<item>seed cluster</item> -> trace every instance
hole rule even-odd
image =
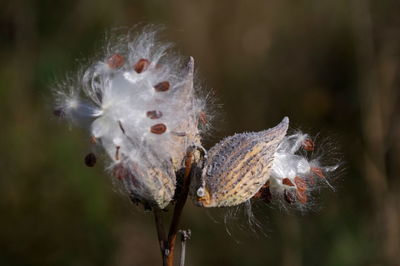
[[[184,163],[188,150],[203,150],[204,158],[198,153],[194,154],[195,161],[191,179],[190,193],[196,204],[203,207],[218,207],[233,206],[258,199],[268,203],[278,199],[290,205],[304,205],[309,202],[311,193],[322,181],[330,185],[326,177],[331,172],[336,170],[337,166],[328,167],[320,165],[319,161],[310,157],[316,147],[313,140],[306,134],[298,133],[286,136],[290,120],[286,117],[274,128],[258,132],[236,134],[224,139],[211,148],[207,154],[201,144],[200,129],[208,127],[210,117],[205,108],[205,99],[199,96],[193,84],[194,68],[194,58],[185,59],[175,56],[170,56],[169,45],[159,43],[156,39],[156,31],[145,30],[134,38],[129,37],[119,38],[117,43],[110,43],[106,52],[101,59],[94,63],[75,78],[71,78],[55,88],[56,104],[54,115],[86,129],[90,132],[90,144],[102,146],[110,161],[108,168],[121,188],[133,202],[140,203],[147,209],[155,207],[163,209],[180,193],[177,175],[185,167]],[[95,166],[97,158],[94,152],[90,152],[83,160],[88,167]]]
[[[169,56],[170,45],[159,43],[156,39],[156,31],[145,30],[135,37],[118,38],[119,42],[107,44],[108,49],[102,60],[97,61],[83,72],[83,74],[55,89],[56,103],[54,114],[90,131],[92,145],[102,145],[111,162],[108,168],[120,183],[122,190],[128,193],[131,199],[146,206],[164,208],[173,198],[176,185],[176,172],[182,168],[185,154],[189,146],[201,146],[199,122],[205,119],[204,100],[196,96],[193,84],[194,58],[185,59]],[[92,152],[85,157],[85,165],[92,167],[96,162],[96,155]]]

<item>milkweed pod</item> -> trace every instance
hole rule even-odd
[[[134,202],[141,203],[147,208],[157,207],[163,209],[168,205],[173,198],[175,192],[176,182],[176,177],[171,164],[167,162],[157,165],[147,167],[143,167],[140,162],[127,161],[114,165],[112,172],[122,186],[122,187],[130,196]]]
[[[195,97],[194,88],[194,61],[193,57],[190,57],[183,71],[184,75],[183,81],[176,88],[173,92],[174,100],[180,103],[180,111],[187,114],[186,119],[176,119],[175,127],[171,129],[171,137],[174,141],[175,145],[179,147],[184,147],[184,149],[176,149],[172,148],[168,150],[172,155],[172,159],[175,171],[177,171],[183,167],[183,160],[190,145],[191,146],[201,146],[200,134],[196,116],[199,111],[199,105],[198,101]]]
[[[286,116],[278,125],[273,128],[259,132],[246,133],[236,134],[226,138],[210,149],[201,174],[200,180],[197,180],[192,187],[192,195],[196,203],[203,207],[213,207],[234,206],[242,203],[253,197],[268,180],[270,175],[270,171],[277,148],[285,136],[289,125],[289,120]]]

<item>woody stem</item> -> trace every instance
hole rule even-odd
[[[169,231],[167,243],[167,247],[169,251],[165,255],[167,258],[167,266],[173,266],[176,237],[177,237],[179,223],[184,206],[186,202],[189,190],[190,182],[190,176],[192,168],[193,152],[189,151],[187,154],[185,162],[185,170],[183,180],[183,186],[181,194],[178,200],[175,205],[174,211]]]
[[[165,232],[160,211],[159,209],[154,209],[155,220],[159,243],[163,261],[163,266],[173,266],[174,258],[175,244],[178,232],[178,228],[180,220],[183,210],[185,204],[188,196],[190,184],[190,177],[192,169],[193,156],[193,152],[189,151],[186,156],[185,165],[185,169],[183,177],[183,185],[182,190],[176,203],[174,209],[173,215],[169,229],[168,238],[166,238]]]
[[[154,213],[155,221],[157,232],[160,250],[163,261],[163,266],[167,266],[166,261],[164,254],[165,254],[166,236],[166,235],[163,222],[162,219],[161,210],[159,209],[154,209]]]

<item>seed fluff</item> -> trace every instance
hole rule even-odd
[[[164,209],[174,196],[176,183],[176,172],[183,167],[183,160],[188,148],[192,146],[201,146],[199,125],[204,119],[204,99],[198,96],[193,85],[194,61],[192,57],[185,59],[171,52],[171,44],[158,42],[158,31],[150,27],[145,27],[139,35],[128,34],[116,37],[117,42],[109,42],[102,57],[74,77],[55,87],[56,108],[54,114],[69,121],[73,124],[88,129],[92,142],[101,146],[110,160],[108,168],[122,186],[125,192],[136,202],[140,202],[147,206],[156,206]],[[84,159],[87,165],[94,166],[94,154]]]

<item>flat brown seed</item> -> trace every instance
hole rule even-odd
[[[300,191],[304,191],[308,188],[307,187],[306,181],[298,176],[296,176],[294,181],[296,185],[298,190]]]
[[[141,73],[145,71],[149,67],[150,63],[149,60],[143,58],[141,59],[134,65],[134,69],[137,73]]]
[[[314,143],[311,139],[308,139],[304,140],[304,141],[302,145],[304,150],[309,151],[314,151]]]
[[[123,56],[119,54],[114,54],[107,59],[107,63],[109,67],[114,69],[122,67],[125,62],[125,60]]]
[[[307,203],[308,198],[307,197],[307,193],[306,195],[305,191],[303,191],[297,190],[296,193],[297,198],[299,202],[303,204]]]
[[[289,178],[284,178],[282,181],[283,184],[289,186],[294,186],[294,185]]]
[[[146,115],[147,115],[148,118],[153,119],[158,119],[162,117],[163,115],[164,114],[160,111],[153,110],[151,111],[147,111]]]
[[[167,128],[165,124],[159,123],[161,124],[156,124],[151,127],[150,131],[155,134],[163,134],[166,130]]]
[[[269,181],[252,197],[263,200],[266,203],[270,203],[272,200],[272,195],[270,191],[269,184],[270,186]]]
[[[155,90],[159,92],[164,92],[169,90],[170,84],[168,81],[164,81],[162,82],[161,82],[154,86]]]
[[[90,153],[85,156],[84,161],[86,165],[86,166],[91,167],[93,167],[96,163],[97,160],[95,155],[94,153]]]
[[[316,175],[321,178],[325,178],[324,174],[323,173],[321,168],[315,167],[313,167],[309,170]]]
[[[263,199],[265,203],[270,203],[272,200],[272,195],[270,191],[270,188],[269,187],[265,187],[263,190],[262,199]]]
[[[203,111],[199,113],[199,119],[202,124],[205,125],[209,122],[207,120],[207,116]]]

